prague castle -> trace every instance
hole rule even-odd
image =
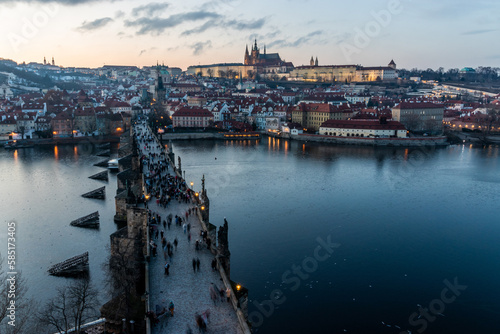
[[[365,67],[358,65],[319,65],[318,57],[312,57],[308,66],[302,66],[294,67],[293,63],[282,60],[279,53],[267,53],[265,45],[262,54],[256,39],[249,52],[248,44],[245,51],[243,63],[226,63],[207,65],[190,66],[187,71],[189,74],[206,77],[222,77],[236,79],[245,78],[256,79],[257,76],[270,78],[274,80],[283,79],[294,81],[340,82],[361,82],[388,81],[397,79],[396,63],[392,60],[387,66]]]

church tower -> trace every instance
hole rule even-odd
[[[252,46],[251,59],[251,64],[249,65],[255,65],[257,64],[259,59],[260,51],[257,45],[257,41],[255,38],[255,43],[253,47]]]
[[[52,66],[55,66],[54,56],[53,58],[52,56]]]
[[[156,73],[157,77],[155,80],[155,88],[154,97],[158,104],[161,105],[161,104],[164,100],[166,96],[166,88],[164,85],[163,78],[161,72],[161,67],[157,64],[156,69]]]
[[[310,61],[310,66],[314,66],[314,59],[312,55]]]
[[[248,45],[246,45],[246,49],[244,59],[244,64],[246,65],[250,65],[250,57],[248,49]]]
[[[390,60],[392,61],[388,64],[388,68],[389,67],[395,70],[396,68],[396,62],[395,64],[394,60]]]
[[[316,57],[315,64],[316,67],[319,66],[318,57]]]

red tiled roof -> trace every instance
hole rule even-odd
[[[191,108],[183,107],[177,111],[171,116],[174,117],[191,117],[195,116],[202,117],[213,117],[212,113],[206,109],[196,108]]]
[[[389,121],[385,124],[381,124],[378,120],[374,121],[364,120],[328,120],[323,123],[320,127],[337,128],[360,129],[388,130],[407,130],[402,123],[394,121]]]
[[[394,107],[394,108],[401,109],[430,109],[443,108],[443,106],[428,102],[417,102],[413,103],[409,102],[401,102],[401,103]]]

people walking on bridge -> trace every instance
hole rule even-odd
[[[215,289],[214,284],[215,283],[211,283],[209,287],[209,291],[210,297],[215,305],[216,305],[218,297],[218,295]]]
[[[166,262],[164,267],[164,271],[165,275],[169,276],[169,274],[170,264],[167,262]]]
[[[170,312],[171,312],[171,316],[174,316],[174,304],[172,300],[171,300],[168,307]]]

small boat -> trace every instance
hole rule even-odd
[[[11,140],[13,141],[8,141],[8,142],[4,144],[4,148],[7,149],[14,149],[27,148],[31,148],[35,146],[32,144],[21,144],[15,140]]]
[[[109,159],[108,165],[108,169],[113,170],[118,170],[119,166],[118,165],[118,159],[111,159],[110,161]]]

